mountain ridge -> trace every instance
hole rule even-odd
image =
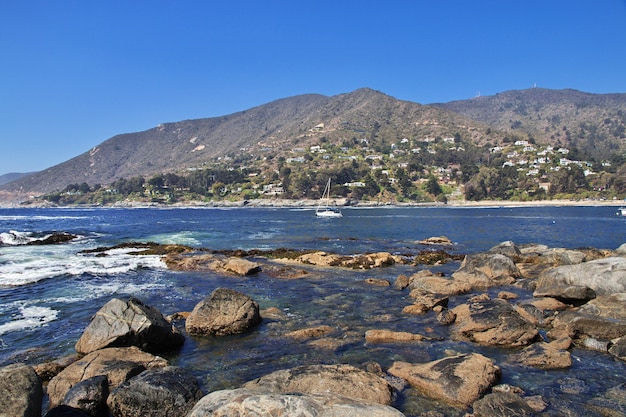
[[[139,132],[120,134],[65,162],[0,186],[0,190],[40,194],[62,189],[70,183],[109,184],[117,179],[199,169],[221,161],[236,160],[240,162],[285,158],[296,149],[307,148],[322,141],[338,145],[366,140],[374,152],[405,139],[458,137],[477,146],[492,146],[517,139],[525,139],[560,146],[574,146],[600,159],[611,152],[622,152],[626,138],[626,93],[594,94],[568,89],[564,90],[532,89],[507,91],[493,95],[446,103],[424,104],[401,100],[369,88],[361,88],[352,92],[331,96],[307,94],[278,99],[268,103],[224,116],[170,122]]]

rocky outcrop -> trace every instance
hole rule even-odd
[[[223,255],[210,253],[175,253],[168,253],[163,259],[169,269],[179,271],[212,271],[229,275],[247,276],[261,272],[262,269],[261,264],[237,257],[227,257]]]
[[[572,361],[570,352],[566,349],[570,348],[571,338],[563,338],[549,343],[541,342],[533,344],[523,349],[517,356],[517,360],[524,365],[542,369],[564,369],[572,366]]]
[[[61,403],[70,389],[80,382],[99,375],[106,375],[109,391],[113,389],[130,378],[148,369],[163,367],[169,365],[165,359],[142,351],[134,346],[126,348],[107,348],[90,353],[67,367],[49,382],[47,390],[52,407]]]
[[[458,270],[452,274],[452,278],[456,281],[467,282],[475,290],[482,290],[497,286],[513,284],[521,274],[514,262],[507,256],[502,255],[498,253],[479,253],[477,254],[467,255]]]
[[[405,415],[390,406],[375,404],[365,404],[328,393],[322,395],[295,393],[262,393],[245,389],[214,391],[204,397],[196,404],[187,417],[249,416],[262,417],[291,416],[307,416],[330,417],[347,416],[390,417],[401,417]]]
[[[232,289],[218,288],[210,295],[196,305],[186,321],[186,330],[190,335],[201,336],[211,335],[222,336],[242,333],[261,322],[258,303],[246,295]]]
[[[242,387],[251,391],[266,393],[282,394],[295,392],[307,394],[323,395],[329,392],[342,397],[348,398],[356,402],[389,405],[392,399],[392,388],[387,381],[372,373],[361,370],[351,365],[342,364],[338,365],[312,365],[277,371],[247,383]]]
[[[440,245],[449,246],[454,244],[448,237],[444,236],[434,236],[436,237],[431,237],[421,240],[420,239],[417,243],[424,245]]]
[[[146,305],[136,298],[131,298],[127,301],[115,298],[107,303],[96,313],[76,344],[77,353],[85,354],[108,347],[117,347],[136,346],[146,351],[153,352],[162,352],[177,348],[184,343],[184,338],[165,318],[157,309]]]
[[[42,382],[31,366],[20,364],[15,364],[0,368],[0,416],[31,417],[41,417],[43,391]]]
[[[626,293],[626,258],[620,257],[609,257],[607,258],[594,260],[573,265],[560,266],[547,271],[540,276],[537,285],[537,290],[547,287],[551,287],[559,285],[574,285],[587,287],[592,289],[599,296],[606,296],[617,293]]]
[[[370,253],[351,256],[340,255],[319,251],[318,252],[306,253],[296,258],[295,261],[305,264],[327,267],[341,267],[355,269],[367,269],[383,267],[392,265],[396,263],[402,263],[403,259],[398,256],[394,256],[387,252]]]
[[[109,395],[107,403],[113,415],[117,417],[133,417],[137,416],[150,417],[176,417],[186,415],[204,395],[200,389],[199,384],[195,377],[181,368],[172,366],[167,366],[162,368],[147,370],[121,384]]]
[[[458,281],[435,274],[428,270],[423,270],[409,277],[409,289],[419,289],[429,293],[444,295],[455,295],[464,294],[470,291],[472,288],[469,282]]]
[[[467,338],[482,345],[505,347],[523,346],[532,342],[538,335],[538,331],[534,325],[523,318],[508,301],[499,299],[480,299],[457,306],[452,310],[457,316],[453,330],[457,336]]]
[[[393,375],[405,379],[416,389],[425,396],[446,402],[454,406],[463,408],[471,406],[473,402],[479,399],[498,379],[500,375],[500,369],[488,358],[476,353],[452,356],[424,364],[413,364],[405,362],[394,362],[388,373]]]

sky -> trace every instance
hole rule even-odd
[[[0,174],[43,170],[81,154],[117,134],[147,130],[161,123],[231,114],[290,96],[313,93],[331,96],[368,87],[397,98],[425,104],[464,99],[533,87],[556,89],[571,88],[592,93],[626,93],[626,0],[440,0],[314,0],[240,0],[218,1],[192,0],[116,0],[96,1],[74,0],[8,0],[0,2]]]

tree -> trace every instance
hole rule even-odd
[[[434,175],[431,174],[428,179],[428,180],[425,185],[425,191],[430,194],[436,196],[442,193],[442,189]]]

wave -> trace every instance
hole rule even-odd
[[[0,325],[0,335],[15,331],[32,329],[34,328],[41,327],[57,319],[59,311],[49,307],[35,306],[22,306],[19,310],[20,315],[16,319]]]
[[[15,247],[13,251],[5,250],[2,255],[2,263],[0,263],[0,287],[15,287],[35,283],[42,280],[63,276],[79,276],[84,274],[97,275],[117,275],[140,269],[166,269],[166,265],[158,255],[144,255],[140,256],[128,254],[138,249],[129,248],[112,250],[104,252],[105,256],[101,256],[71,253],[67,250],[55,250],[49,247],[44,250],[40,247],[36,250],[27,250],[33,247]]]

